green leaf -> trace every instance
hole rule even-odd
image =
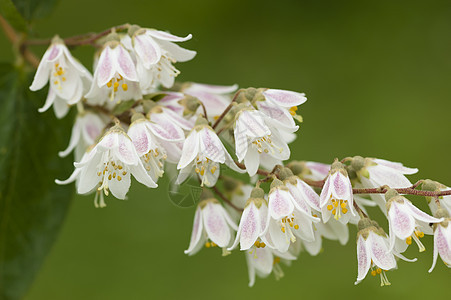
[[[11,0],[0,0],[0,14],[7,20],[9,24],[15,28],[17,30],[23,32],[27,31],[27,26],[26,22],[15,6]]]
[[[45,98],[45,92],[35,93],[29,91],[30,77],[21,71],[7,64],[0,64],[0,299],[19,299],[25,294],[57,236],[66,215],[69,205],[74,193],[73,186],[59,186],[54,183],[55,178],[65,179],[73,169],[71,158],[63,159],[58,157],[57,152],[66,146],[73,120],[69,117],[58,121],[52,111],[41,114],[36,111],[42,105]]]
[[[121,114],[126,111],[130,109],[134,105],[136,101],[134,100],[130,100],[126,101],[122,101],[115,106],[112,112],[114,115],[118,115]]]
[[[42,18],[50,14],[53,9],[57,4],[58,0],[12,0],[17,9],[20,13],[27,21],[31,21],[37,19]]]

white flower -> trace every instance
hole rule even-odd
[[[113,127],[110,131],[108,131],[94,148],[85,154],[79,163],[74,163],[76,168],[72,175],[65,181],[55,181],[59,184],[66,184],[77,180],[77,192],[80,194],[86,194],[96,189],[99,191],[104,191],[105,195],[109,195],[109,190],[117,199],[124,199],[130,187],[131,180],[130,173],[134,176],[137,181],[149,187],[155,188],[157,185],[147,173],[139,157],[131,140],[121,129]]]
[[[296,240],[296,236],[306,241],[314,241],[314,236],[312,222],[318,223],[321,220],[311,215],[310,209],[305,203],[296,201],[290,193],[280,180],[275,179],[271,185],[271,189],[268,196],[269,200],[268,209],[269,210],[267,226],[267,234],[262,239],[267,245],[281,252],[286,252],[290,246],[290,242],[294,243]]]
[[[331,165],[317,162],[306,161],[308,162],[305,162],[306,167],[310,170],[310,174],[306,174],[305,178],[307,178],[313,180],[322,180],[327,177],[330,170],[330,166]]]
[[[323,218],[323,222],[327,222],[330,218],[332,214],[336,220],[337,220],[344,224],[348,223],[352,215],[356,215],[353,205],[353,197],[352,186],[346,171],[342,163],[336,162],[332,165],[330,173],[323,187],[320,197],[320,205]]]
[[[183,146],[182,155],[177,167],[177,169],[181,170],[176,183],[182,183],[191,173],[193,168],[200,178],[202,187],[205,183],[206,186],[210,187],[215,185],[220,173],[220,164],[226,164],[235,171],[240,172],[242,170],[238,168],[213,129],[209,126],[205,124],[201,124],[194,127],[189,134],[186,139]]]
[[[370,227],[358,232],[357,240],[358,275],[355,284],[360,283],[366,276],[371,267],[371,273],[374,277],[379,273],[381,280],[381,286],[390,285],[390,283],[385,273],[388,270],[396,268],[396,261],[393,253],[389,249],[389,243],[387,237],[380,234],[375,227]]]
[[[285,264],[297,258],[288,252],[282,253],[267,247],[263,248],[257,248],[250,251],[246,251],[246,260],[248,268],[249,280],[249,287],[252,287],[255,283],[255,279],[256,275],[263,278],[274,272],[276,279],[281,279],[284,275],[280,265],[281,259]]]
[[[234,131],[236,154],[239,162],[243,161],[250,176],[255,175],[260,164],[261,156],[262,152],[268,154],[274,158],[282,160],[287,160],[291,154],[286,142],[281,137],[277,128],[273,127],[271,122],[268,122],[268,117],[259,111],[246,109],[241,111],[237,114]]]
[[[390,199],[387,203],[388,218],[390,234],[390,245],[392,249],[395,245],[396,239],[400,239],[401,241],[405,241],[404,245],[404,249],[397,247],[400,252],[403,252],[412,242],[412,238],[418,246],[420,252],[424,251],[425,248],[419,239],[423,237],[425,233],[428,234],[432,234],[432,231],[428,223],[439,223],[444,219],[438,219],[428,215],[417,208],[408,200],[402,196],[398,195]]]
[[[432,272],[436,264],[438,254],[440,254],[441,259],[448,268],[451,268],[451,225],[450,227],[451,220],[447,212],[442,212],[442,215],[448,217],[442,222],[434,225],[434,246],[433,259],[433,263],[429,271],[430,274]]]
[[[112,102],[117,102],[123,100],[128,100],[132,99],[137,100],[141,98],[141,93],[138,81],[138,76],[136,72],[135,66],[131,57],[127,50],[118,42],[112,41],[105,44],[95,69],[93,82],[90,90],[85,96],[90,104],[103,105],[108,99]]]
[[[75,161],[79,161],[89,146],[93,145],[102,132],[106,124],[97,114],[89,112],[85,112],[78,115],[72,130],[71,136],[68,147],[63,151],[59,152],[59,157],[64,157],[66,156],[75,149]]]
[[[41,90],[50,80],[50,85],[48,95],[45,103],[43,107],[39,109],[39,113],[47,110],[50,106],[54,105],[55,114],[60,118],[65,116],[68,110],[68,106],[76,103],[81,100],[83,92],[92,81],[92,76],[86,68],[76,60],[72,56],[62,40],[56,37],[45,53],[39,65],[33,81],[30,87],[32,91]]]
[[[134,121],[133,121],[128,130],[128,135],[131,139],[142,162],[147,172],[155,182],[164,174],[163,163],[166,159],[168,150],[172,150],[169,145],[176,147],[174,144],[184,140],[184,131],[169,120],[162,118],[158,124],[148,120],[142,115],[138,114],[133,116]]]
[[[165,32],[152,29],[139,29],[130,37],[128,34],[121,39],[128,49],[133,51],[137,59],[137,70],[143,92],[150,92],[160,84],[167,88],[173,87],[175,77],[180,73],[172,64],[179,61],[184,62],[193,59],[197,52],[179,47],[175,42],[183,42],[192,38],[191,34],[185,37],[179,37]]]
[[[405,167],[400,163],[387,161],[387,160],[371,158],[364,158],[357,156],[352,159],[351,165],[355,170],[363,188],[377,188],[386,185],[392,188],[404,188],[409,187],[412,185],[405,175],[415,174],[419,169]],[[378,204],[382,211],[386,214],[385,199],[383,195],[379,194],[370,194],[371,198]]]
[[[451,188],[444,185],[438,182],[427,179],[423,181],[422,185],[422,190],[438,192],[447,191],[451,190]],[[449,213],[447,214],[451,214],[451,197],[449,194],[448,196],[444,196],[438,197],[438,200],[440,204],[440,207],[444,209]],[[432,213],[435,214],[438,209],[437,203],[435,198],[433,197],[426,197],[427,200]]]
[[[237,230],[236,224],[231,219],[221,204],[215,198],[210,198],[200,202],[196,210],[194,220],[193,228],[189,246],[184,252],[189,255],[194,255],[201,249],[204,244],[206,247],[217,246],[223,249],[224,253],[226,253],[226,248],[231,244],[233,236],[232,235],[231,230]]]
[[[258,248],[266,246],[259,241],[259,237],[264,233],[267,224],[268,208],[267,202],[264,198],[264,191],[260,188],[257,187],[253,189],[250,197],[247,201],[242,214],[237,233],[236,238],[232,246],[227,250],[233,250],[240,242],[240,250],[247,250],[254,246]]]
[[[236,91],[238,87],[237,85],[227,86],[210,85],[206,84],[195,83],[191,83],[188,87],[182,90],[185,94],[189,95],[198,99],[203,103],[205,107],[207,112],[207,116],[212,119],[219,117],[223,111],[227,108],[231,102],[231,98],[230,94]]]
[[[258,109],[269,117],[279,126],[285,127],[294,131],[298,129],[293,119],[295,117],[298,121],[302,121],[302,118],[296,114],[299,105],[303,104],[307,99],[304,93],[275,89],[267,89],[262,92],[264,98],[256,102]]]

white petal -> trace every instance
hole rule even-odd
[[[291,91],[282,90],[274,89],[269,89],[265,91],[264,90],[263,94],[266,98],[278,105],[280,106],[287,107],[291,107],[300,105],[304,103],[307,99],[304,93],[299,93]]]
[[[199,140],[197,131],[193,129],[187,137],[183,145],[182,155],[179,162],[176,169],[180,169],[184,168],[196,158],[200,150]]]
[[[151,135],[148,130],[146,125],[147,121],[139,121],[131,124],[128,130],[127,134],[132,141],[138,155],[140,157],[148,153],[151,149],[152,144],[151,139],[152,139]]]
[[[135,166],[134,165],[130,166],[130,171],[136,180],[141,183],[147,186],[147,187],[154,188],[158,187],[158,186],[146,171],[141,161],[139,159],[139,163]]]
[[[442,219],[438,219],[427,214],[422,211],[416,207],[409,201],[405,201],[407,207],[410,211],[412,217],[413,216],[416,220],[421,221],[427,223],[438,223],[444,220]]]
[[[184,251],[185,254],[194,255],[202,246],[200,243],[203,227],[201,208],[198,206],[195,213],[193,227],[190,242],[188,249]]]
[[[164,48],[167,51],[169,56],[177,62],[184,62],[188,61],[192,59],[197,55],[196,51],[186,49],[179,46],[171,42],[167,41],[160,40],[159,43],[163,49]]]
[[[51,107],[55,100],[56,95],[55,94],[52,87],[49,87],[49,89],[47,97],[45,103],[43,107],[38,109],[39,112],[41,113],[46,111]]]
[[[418,169],[416,168],[410,168],[403,166],[403,164],[397,162],[393,162],[381,159],[373,159],[375,160],[372,160],[378,164],[383,165],[398,171],[404,174],[409,175],[414,174],[418,172]]]
[[[289,191],[283,190],[279,188],[273,188],[269,195],[269,203],[268,207],[272,218],[278,220],[284,217],[289,216],[293,212],[294,208],[293,202],[294,201]]]
[[[68,104],[63,100],[57,96],[56,96],[55,100],[53,104],[54,111],[57,118],[60,119],[67,115],[69,108]]]
[[[117,46],[114,50],[115,51],[117,72],[122,75],[125,79],[132,81],[138,81],[138,77],[137,75],[135,66],[132,59],[127,51],[121,46]]]
[[[359,237],[357,243],[357,248],[358,270],[358,274],[356,284],[363,280],[366,276],[370,267],[371,262],[370,253],[367,248],[367,244],[361,234]]]
[[[415,222],[412,216],[410,216],[408,209],[405,205],[401,205],[393,201],[390,210],[389,208],[388,215],[390,223],[390,227],[392,228],[394,234],[399,238],[403,240],[411,236],[415,228]]]
[[[230,230],[223,216],[221,209],[223,209],[220,204],[216,204],[209,202],[203,209],[202,213],[203,217],[203,223],[208,236],[212,242],[217,243],[218,247],[223,248],[228,246],[231,236]]]
[[[101,53],[95,72],[94,76],[97,80],[98,87],[101,87],[105,85],[112,79],[115,74],[115,61],[114,63],[115,55],[110,47],[106,47]]]
[[[118,133],[117,135],[118,141],[118,147],[113,149],[113,152],[118,159],[122,162],[128,165],[137,165],[140,161],[133,144],[130,138],[126,135],[122,133]]]
[[[81,124],[80,117],[77,117],[77,119],[72,129],[71,135],[68,147],[63,151],[60,151],[59,154],[60,157],[65,157],[76,147],[79,142],[81,135]]]
[[[119,181],[118,177],[112,178],[108,183],[109,189],[113,195],[115,197],[119,199],[125,199],[125,197],[130,187],[131,181],[130,174],[129,172],[124,175],[120,176],[121,180]]]
[[[384,270],[388,270],[396,268],[396,262],[392,253],[388,251],[387,243],[384,240],[384,238],[373,232],[370,232],[368,237],[367,242],[369,242],[368,248],[371,254],[371,258],[376,265],[380,268]]]
[[[30,88],[31,91],[41,90],[47,83],[49,79],[49,75],[52,67],[53,67],[53,63],[50,63],[50,61],[55,59],[61,55],[61,50],[57,44],[52,44],[46,51],[43,56],[41,60],[37,70]]]
[[[170,119],[166,118],[164,114],[160,114],[152,113],[151,116],[151,120],[157,124],[148,123],[148,127],[152,132],[154,134],[159,138],[164,140],[173,142],[180,141],[184,141],[185,137],[183,130],[173,122],[172,123]]]
[[[224,147],[218,136],[216,134],[212,129],[205,127],[198,132],[200,144],[200,152],[206,157],[215,162],[224,163],[225,161],[225,156]]]
[[[240,245],[240,250],[247,250],[253,246],[259,235],[261,226],[260,221],[258,210],[253,202],[247,207],[246,207],[241,218],[239,226],[239,236],[237,233],[237,242],[239,237]]]
[[[171,34],[167,32],[155,30],[153,30],[150,29],[145,32],[152,36],[161,40],[164,40],[174,42],[181,42],[186,41],[192,38],[192,36],[193,35],[189,34],[185,37],[179,37]]]
[[[134,48],[141,62],[147,70],[152,66],[150,65],[156,64],[160,60],[161,56],[161,50],[159,45],[152,38],[152,37],[146,34],[142,34],[134,36]]]

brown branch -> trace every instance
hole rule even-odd
[[[225,195],[220,192],[216,186],[213,186],[212,189],[221,199],[233,208],[239,212],[242,212],[243,210],[232,203]]]
[[[95,41],[115,31],[121,31],[126,29],[131,25],[127,24],[122,25],[113,27],[103,31],[99,33],[91,33],[74,36],[64,39],[64,43],[68,46],[70,46],[93,45]],[[46,45],[50,44],[52,39],[34,39],[32,40],[28,40],[23,43],[26,45]]]
[[[451,190],[443,191],[430,191],[416,190],[415,188],[422,183],[422,179],[410,187],[406,188],[394,188],[399,194],[410,195],[414,195],[432,197],[439,197],[444,196],[451,195]],[[385,187],[381,187],[377,188],[366,188],[368,189],[360,188],[362,189],[353,188],[353,194],[385,194],[389,190]],[[303,179],[304,182],[313,187],[322,188],[324,184],[325,180],[315,181],[307,179]]]
[[[225,116],[231,109],[233,107],[233,103],[237,100],[238,95],[243,91],[240,88],[235,94],[231,102],[227,108],[225,109],[212,126],[213,129],[215,129]]]
[[[18,46],[18,50],[19,52],[25,59],[27,61],[34,67],[37,68],[39,65],[39,60],[32,52],[28,50],[24,44],[18,45],[18,44],[20,40],[20,37],[15,31],[9,23],[5,20],[3,16],[0,15],[0,26],[3,30],[5,33],[6,37],[10,40],[13,45],[17,47]]]

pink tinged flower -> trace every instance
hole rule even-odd
[[[388,216],[390,232],[390,245],[393,249],[397,238],[403,241],[409,246],[412,242],[412,238],[418,246],[420,252],[424,252],[425,248],[420,240],[425,234],[432,234],[432,230],[429,226],[430,223],[438,223],[444,220],[442,219],[438,219],[428,215],[417,208],[408,200],[401,196],[396,196],[387,203]],[[406,250],[404,249],[399,251]]]
[[[141,98],[141,93],[138,81],[138,77],[134,63],[128,51],[119,42],[110,42],[105,45],[102,51],[94,72],[94,79],[91,88],[85,96],[91,104],[102,104],[109,99],[111,101],[117,101],[134,99],[136,100]]]
[[[137,58],[137,70],[143,92],[148,92],[155,88],[160,84],[167,88],[172,87],[175,78],[180,73],[172,64],[178,62],[183,62],[191,60],[196,55],[195,51],[184,49],[179,46],[174,42],[182,42],[191,39],[191,35],[184,37],[178,37],[165,32],[149,29],[141,29],[134,34],[131,39],[128,35],[123,38],[123,43],[127,45],[133,51]]]
[[[285,275],[284,274],[280,265],[281,261],[287,263],[297,258],[288,252],[282,253],[276,250],[266,247],[264,248],[256,248],[251,250],[246,251],[246,260],[248,268],[249,282],[249,287],[252,287],[255,283],[255,279],[257,275],[262,278],[266,277],[273,272],[277,280],[281,278]]]
[[[305,177],[312,180],[322,180],[328,176],[330,169],[331,165],[317,162],[312,162],[308,161],[306,162],[305,163],[306,167],[310,170],[311,174],[307,174]]]
[[[184,252],[190,256],[196,254],[204,245],[208,248],[217,246],[223,248],[223,252],[231,243],[233,237],[231,231],[233,230],[237,230],[236,224],[231,219],[224,208],[217,200],[212,198],[200,202],[196,210],[191,238],[189,246]]]
[[[314,241],[313,222],[317,223],[321,220],[313,216],[312,215],[308,207],[303,207],[298,204],[290,193],[290,191],[278,180],[274,180],[270,192],[268,196],[269,200],[268,209],[269,210],[266,232],[268,233],[268,237],[264,237],[263,241],[272,247],[282,252],[286,252],[291,244],[296,241],[296,237],[306,241]]]
[[[285,160],[290,157],[290,151],[286,142],[281,137],[277,128],[273,127],[266,116],[260,112],[255,110],[243,110],[237,114],[234,131],[236,154],[239,162],[243,161],[250,176],[255,175],[260,164],[262,154],[264,153],[271,156],[276,159]]]
[[[298,115],[296,113],[298,106],[304,103],[307,99],[304,93],[299,93],[290,91],[275,89],[267,89],[262,93],[266,101],[257,101],[257,105],[258,109],[264,113],[274,121],[277,125],[285,127],[293,131],[298,130],[293,119],[294,118],[301,122],[302,118]]]
[[[177,169],[181,170],[176,182],[179,184],[186,180],[193,170],[197,173],[201,181],[201,186],[205,185],[211,187],[215,185],[220,173],[220,164],[225,164],[237,172],[242,172],[242,170],[238,168],[213,129],[207,125],[197,125],[188,135],[184,143],[181,157],[177,167]]]
[[[365,164],[360,170],[356,170],[360,180],[364,188],[377,188],[386,185],[392,188],[404,188],[409,187],[412,185],[405,175],[409,175],[417,173],[419,169],[404,167],[401,163],[388,161],[381,159],[375,159],[367,158],[365,160]],[[371,197],[379,206],[384,213],[386,213],[385,200],[382,194],[372,194]]]
[[[236,84],[231,86],[224,86],[212,85],[196,83],[192,83],[185,89],[182,91],[186,94],[195,97],[201,101],[204,105],[206,109],[209,118],[217,118],[227,107],[231,102],[231,94],[235,92],[238,87]]]
[[[59,152],[59,157],[65,157],[75,149],[75,161],[79,161],[88,148],[90,146],[94,144],[96,140],[101,134],[106,124],[98,115],[90,112],[86,112],[78,115],[72,130],[71,136],[68,147],[63,151]]]
[[[167,149],[163,145],[168,145],[183,141],[184,139],[184,134],[182,130],[171,122],[166,121],[159,124],[153,123],[146,119],[141,114],[141,118],[133,121],[128,130],[128,134],[131,139],[142,162],[149,176],[156,182],[159,178],[163,176],[164,170],[164,162],[167,157]],[[173,150],[168,147],[168,150]]]
[[[147,173],[142,163],[130,138],[120,129],[114,127],[107,132],[95,147],[84,155],[80,162],[74,164],[76,168],[71,176],[65,181],[55,181],[59,184],[66,184],[77,180],[77,193],[84,194],[97,190],[101,193],[102,189],[106,196],[111,192],[117,199],[124,199],[129,189],[131,181],[130,173],[134,176],[137,181],[149,187],[155,188],[157,185]]]
[[[60,118],[66,115],[68,110],[68,106],[76,103],[81,100],[83,93],[91,83],[92,77],[88,70],[73,57],[62,41],[58,39],[52,43],[45,53],[39,65],[33,81],[30,90],[34,91],[42,89],[50,81],[49,92],[45,103],[43,107],[39,109],[39,113],[47,110],[50,106],[54,105],[55,114]]]
[[[396,261],[393,253],[389,249],[389,243],[387,238],[376,233],[372,228],[368,228],[359,232],[357,239],[358,274],[356,284],[360,283],[366,276],[370,268],[372,276],[380,275],[381,282],[381,286],[390,285],[390,283],[385,273],[388,270],[396,268]]]
[[[351,217],[356,215],[353,205],[353,196],[351,183],[344,168],[334,169],[334,166],[323,187],[320,197],[320,205],[324,222],[328,221],[332,215],[337,220],[344,224],[347,224]]]
[[[303,210],[307,213],[310,213],[312,209],[320,211],[320,198],[316,192],[308,185],[303,181],[296,176],[291,180],[286,180],[285,185],[289,190],[294,200],[295,205],[298,210]]]
[[[451,220],[449,217],[442,222],[434,225],[434,243],[433,262],[431,267],[428,272],[431,273],[435,267],[437,259],[438,253],[442,260],[447,267],[451,269],[451,225],[450,227]]]
[[[232,246],[227,250],[233,250],[240,242],[240,251],[247,250],[254,246],[257,248],[265,247],[265,244],[259,241],[259,237],[264,233],[266,226],[267,222],[268,208],[266,201],[262,198],[258,198],[250,197],[247,202],[241,217],[236,238]]]

